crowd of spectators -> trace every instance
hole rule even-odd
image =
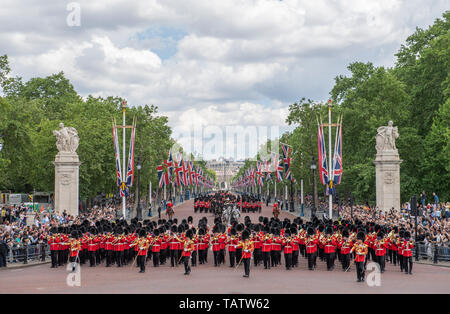
[[[83,211],[76,217],[68,215],[66,211],[61,212],[50,212],[34,213],[25,206],[21,205],[5,206],[1,208],[0,235],[0,267],[6,267],[6,257],[10,251],[13,252],[12,261],[17,262],[20,255],[20,260],[27,264],[27,256],[30,249],[42,252],[42,247],[46,245],[46,241],[51,227],[67,227],[73,224],[80,224],[87,219],[91,226],[95,226],[95,222],[104,219],[111,221],[115,221],[119,206],[110,205],[103,207],[94,206],[91,210]],[[27,219],[32,219],[32,221],[27,221]]]

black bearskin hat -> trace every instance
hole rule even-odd
[[[242,234],[242,239],[245,240],[249,239],[250,235],[250,231],[246,230],[244,230]]]
[[[365,233],[363,231],[359,231],[357,234],[357,239],[360,240],[364,241],[365,239]]]

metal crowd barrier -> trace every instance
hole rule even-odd
[[[9,250],[6,259],[7,264],[21,263],[25,264],[31,261],[42,261],[47,259],[50,255],[50,246],[47,244],[44,245],[40,244],[32,244],[18,247],[13,246]]]
[[[442,261],[449,262],[450,260],[450,247],[446,246],[439,246],[432,244],[428,244],[418,243],[417,245],[418,249],[418,253],[419,259],[425,259],[431,261],[435,263]],[[413,257],[415,257],[416,256],[415,247],[413,250]]]

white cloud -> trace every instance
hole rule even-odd
[[[67,10],[65,1],[3,0],[0,15],[0,53],[8,53],[14,74],[27,78],[63,71],[82,95],[121,96],[127,99],[131,105],[158,104],[161,113],[169,116],[171,125],[183,130],[188,129],[190,123],[217,125],[276,125],[284,128],[288,105],[304,97],[320,100],[326,100],[335,76],[344,73],[349,61],[369,61],[386,66],[393,65],[395,52],[416,26],[427,27],[449,7],[446,0],[421,1],[417,0],[316,0],[232,0],[222,1],[200,0],[95,0],[78,0],[81,7],[81,27],[69,27],[66,23]],[[170,40],[145,33],[155,28],[167,28],[169,38],[171,32],[180,32]],[[156,52],[165,45],[171,45],[172,53],[167,57]],[[137,34],[148,34],[142,40]]]

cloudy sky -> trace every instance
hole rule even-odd
[[[448,0],[219,0],[80,0],[75,2],[60,0],[2,0],[0,12],[0,54],[8,54],[14,75],[19,75],[26,79],[64,71],[81,95],[122,96],[133,106],[148,104],[158,105],[161,113],[168,116],[176,139],[189,151],[202,149],[193,139],[220,137],[226,134],[226,128],[232,126],[252,126],[260,132],[265,128],[282,132],[288,128],[285,122],[288,105],[304,97],[319,101],[328,99],[335,75],[346,74],[346,66],[353,61],[372,62],[377,65],[391,66],[395,63],[394,54],[416,26],[426,28],[450,6]],[[240,158],[252,153],[252,149],[238,155],[234,149],[210,148],[207,144],[209,150],[202,153],[208,158],[224,155]],[[203,133],[196,132],[194,126],[203,128]],[[230,141],[224,147],[234,147]]]

